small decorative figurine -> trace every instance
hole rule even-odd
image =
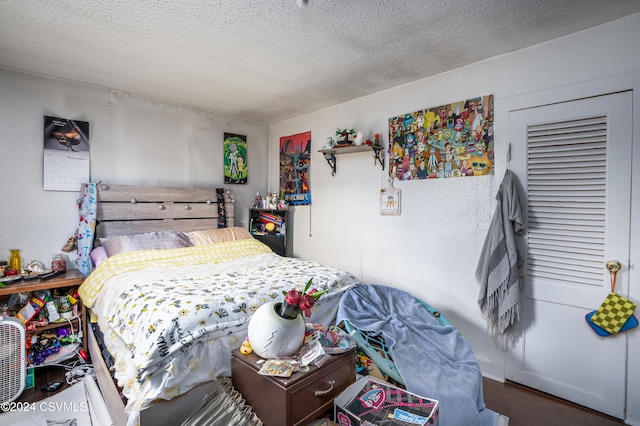
[[[253,203],[252,204],[252,208],[261,208],[262,206],[262,199],[258,190],[256,193],[256,196]]]
[[[362,130],[358,130],[355,135],[353,141],[354,145],[359,146],[363,144],[364,140],[364,135]]]
[[[245,355],[249,354],[253,352],[253,350],[249,341],[246,337],[242,344],[240,350],[241,353]]]
[[[378,133],[377,132],[374,136],[374,139],[373,146],[377,147],[381,146],[380,138],[380,134]]]
[[[269,209],[276,209],[277,207],[278,200],[277,191],[273,191],[269,199]]]
[[[288,208],[288,204],[284,198],[283,196],[279,201],[278,204],[278,209],[282,210],[286,210]]]
[[[349,140],[349,138],[354,136],[352,135],[356,134],[354,129],[337,129],[336,132],[336,136],[341,136],[342,140],[337,142],[336,146],[341,147],[348,146],[352,144],[352,140]]]
[[[335,146],[335,142],[333,138],[330,136],[331,137],[327,137],[324,146],[320,149],[331,149]]]

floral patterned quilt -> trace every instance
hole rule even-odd
[[[313,278],[313,287],[328,292],[321,297],[327,301],[334,300],[336,306],[342,293],[359,282],[354,276],[342,270],[306,260],[278,256],[257,240],[248,239],[193,247],[164,250],[150,250],[124,253],[110,257],[88,277],[80,288],[80,296],[95,315],[101,328],[112,330],[129,349],[137,374],[137,379],[140,383],[149,375],[168,365],[172,359],[178,357],[199,341],[213,339],[235,333],[247,325],[250,317],[260,305],[273,300],[282,300],[282,292],[295,288],[301,290],[309,279]]]

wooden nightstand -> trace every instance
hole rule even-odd
[[[232,353],[232,381],[236,389],[240,392],[254,411],[266,426],[303,426],[315,419],[332,407],[334,399],[349,385],[356,381],[355,368],[356,360],[355,349],[341,354],[333,355],[319,368],[315,366],[311,366],[308,372],[295,372],[288,378],[259,375],[258,371],[262,364],[256,364],[261,358],[255,354],[243,355],[237,350]]]
[[[34,280],[24,280],[14,284],[10,284],[5,287],[0,288],[0,300],[7,299],[11,294],[18,293],[27,293],[42,290],[51,290],[61,288],[67,288],[76,287],[83,283],[84,278],[81,273],[74,269],[70,269],[65,273],[56,277],[46,280],[32,279]],[[87,324],[85,310],[81,301],[79,299],[78,306],[78,316],[71,320],[74,326],[77,327],[79,319],[81,325],[83,348],[87,352],[86,339],[86,330]],[[34,334],[69,325],[67,321],[60,321],[62,322],[51,323],[43,327],[39,327],[32,331],[27,331],[28,335]]]

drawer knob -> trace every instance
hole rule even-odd
[[[316,396],[321,396],[326,394],[332,391],[334,387],[335,383],[335,381],[333,380],[329,382],[330,386],[328,389],[324,390],[316,390],[314,394]]]

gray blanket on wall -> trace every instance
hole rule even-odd
[[[488,426],[498,424],[499,415],[485,407],[482,388],[482,377],[480,368],[470,346],[452,325],[442,326],[411,294],[389,287],[371,284],[357,286],[345,293],[340,302],[336,321],[348,320],[356,328],[378,334],[384,338],[397,369],[403,380],[408,391],[424,397],[438,400],[440,404],[439,426],[454,426],[477,425]]]
[[[496,196],[497,204],[479,259],[475,275],[480,287],[478,302],[482,312],[487,317],[488,332],[502,349],[506,350],[509,345],[513,345],[517,337],[515,327],[519,317],[520,288],[519,269],[521,262],[518,254],[516,237],[522,234],[524,230],[524,222],[516,185],[516,177],[511,171],[507,170]]]

